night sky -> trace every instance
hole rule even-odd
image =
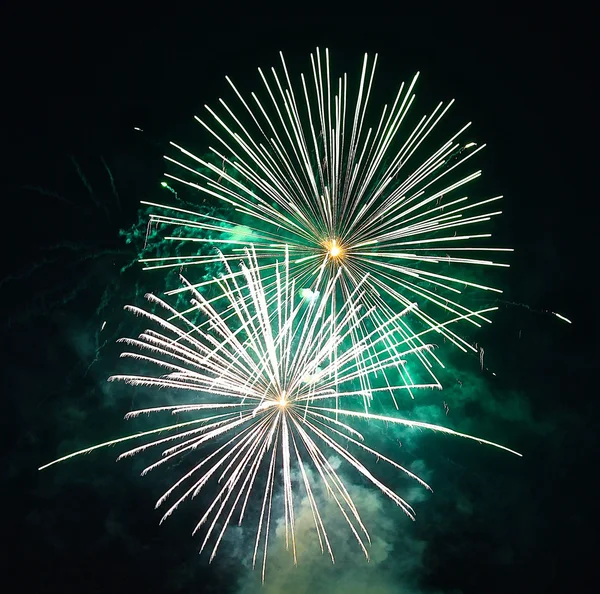
[[[575,34],[558,15],[551,22],[522,16],[518,31],[502,27],[513,19],[499,15],[489,36],[481,27],[443,37],[428,29],[420,40],[409,20],[393,31],[356,28],[310,18],[310,33],[272,20],[226,28],[199,12],[151,19],[118,13],[36,12],[35,20],[23,9],[5,20],[4,65],[3,251],[0,285],[3,376],[3,496],[5,561],[20,590],[28,592],[220,592],[472,594],[594,591],[589,571],[595,544],[597,386],[590,381],[596,363],[596,263],[592,256],[598,192],[591,179],[598,151],[593,144],[595,66],[584,34]],[[498,375],[481,372],[478,359],[449,352],[444,392],[426,395],[411,409],[416,418],[438,422],[506,444],[525,454],[521,460],[473,443],[432,435],[383,431],[374,438],[380,448],[403,455],[435,489],[432,495],[390,473],[389,481],[417,508],[416,523],[358,480],[353,487],[374,538],[370,565],[340,525],[338,563],[334,566],[308,548],[297,569],[274,539],[270,577],[263,588],[248,563],[252,529],[232,531],[212,565],[205,554],[198,556],[199,538],[191,535],[202,497],[159,526],[154,504],[169,483],[169,471],[140,478],[144,458],[115,462],[118,450],[105,450],[38,473],[38,466],[72,450],[127,433],[123,415],[135,405],[136,390],[105,383],[109,375],[123,369],[115,341],[135,328],[121,309],[147,291],[161,291],[161,275],[140,271],[135,251],[118,232],[137,222],[139,200],[168,200],[160,184],[170,139],[204,153],[209,142],[192,116],[228,93],[227,74],[248,94],[262,84],[255,68],[275,66],[281,49],[294,76],[310,69],[309,54],[316,47],[328,47],[337,70],[357,75],[363,52],[380,53],[373,104],[388,102],[400,82],[421,71],[416,100],[421,111],[440,100],[457,99],[456,121],[473,121],[474,138],[489,145],[477,162],[484,172],[481,194],[504,194],[503,215],[493,228],[498,241],[517,250],[500,282],[505,291],[493,324],[471,338],[485,347],[486,365]],[[559,312],[574,322],[566,325],[547,311]]]

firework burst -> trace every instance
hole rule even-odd
[[[481,170],[467,171],[472,159],[485,147],[463,139],[470,123],[459,129],[432,152],[426,152],[453,102],[438,104],[431,114],[413,118],[416,77],[408,84],[402,84],[391,106],[384,106],[377,120],[369,106],[377,57],[372,60],[365,56],[357,90],[352,90],[346,75],[336,80],[331,75],[329,53],[311,55],[312,73],[294,88],[282,54],[280,72],[272,68],[270,75],[259,69],[265,93],[246,99],[227,77],[239,103],[238,111],[220,98],[220,112],[206,106],[207,118],[195,118],[219,143],[210,149],[222,167],[203,159],[173,142],[182,159],[165,158],[185,172],[185,178],[167,174],[174,181],[188,185],[229,208],[232,214],[221,217],[148,202],[163,212],[151,215],[150,224],[179,230],[165,239],[190,245],[189,256],[144,259],[147,269],[199,265],[203,267],[220,261],[221,255],[194,252],[194,245],[218,245],[227,261],[236,261],[246,245],[254,244],[261,267],[271,270],[285,249],[289,249],[291,270],[298,287],[314,286],[314,279],[324,267],[322,284],[336,278],[336,288],[330,292],[328,308],[337,310],[362,283],[372,325],[388,327],[392,318],[395,331],[412,346],[431,381],[439,385],[432,363],[443,364],[431,350],[421,349],[420,328],[437,328],[439,338],[469,352],[477,349],[443,320],[463,321],[477,327],[491,319],[465,306],[464,292],[502,293],[499,289],[472,281],[471,269],[478,267],[504,267],[509,265],[489,259],[492,255],[513,250],[489,246],[485,224],[501,212],[494,209],[501,195],[475,201],[461,194],[466,186],[481,175]],[[416,302],[412,325],[394,314]],[[361,343],[366,333],[362,324],[353,329],[353,342]],[[408,388],[414,380],[403,371],[402,379]],[[213,281],[194,284],[196,290]],[[363,353],[367,357],[374,353],[367,348]],[[190,290],[187,286],[173,292]]]
[[[258,503],[253,563],[262,555],[262,574],[264,579],[273,506],[282,492],[287,544],[295,561],[294,510],[299,496],[308,499],[320,548],[335,560],[324,517],[320,513],[315,489],[318,482],[333,500],[368,559],[369,534],[332,457],[342,460],[414,518],[412,506],[372,474],[363,458],[382,460],[428,488],[425,482],[400,464],[369,446],[356,421],[383,422],[411,428],[428,429],[473,440],[517,453],[497,444],[439,426],[360,410],[363,391],[360,379],[407,367],[420,351],[432,348],[428,345],[416,347],[394,332],[395,321],[416,311],[410,304],[377,328],[368,328],[373,308],[366,299],[368,278],[360,280],[341,308],[326,307],[342,273],[341,269],[324,281],[327,263],[322,263],[313,284],[322,288],[320,298],[299,297],[286,251],[270,276],[261,270],[255,250],[249,250],[238,277],[223,258],[227,273],[218,282],[219,294],[209,300],[188,283],[193,308],[183,314],[155,295],[147,298],[163,315],[128,305],[127,309],[153,323],[159,330],[146,330],[136,339],[121,339],[131,350],[122,354],[160,370],[156,375],[120,375],[110,378],[132,385],[182,390],[181,404],[148,408],[127,413],[127,419],[151,412],[193,417],[80,450],[41,468],[111,445],[141,439],[144,443],[121,454],[121,459],[155,447],[163,452],[142,474],[197,452],[200,458],[158,499],[157,506],[169,505],[162,519],[169,517],[183,502],[193,498],[210,483],[216,492],[193,532],[205,528],[201,551],[210,545],[212,561],[228,526],[234,521],[242,524],[253,492]],[[385,383],[384,389],[394,392],[438,387],[436,383],[406,385],[402,380],[397,386]],[[355,329],[363,324],[363,338],[354,342]],[[376,380],[370,384],[370,391],[378,390]],[[274,286],[265,277],[275,276]]]

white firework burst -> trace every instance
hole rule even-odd
[[[371,323],[387,327],[397,311],[417,302],[411,326],[402,317],[394,322],[395,331],[416,349],[424,344],[418,335],[421,328],[437,328],[441,339],[455,344],[460,350],[477,350],[448,324],[440,325],[439,320],[462,320],[477,327],[491,319],[465,305],[464,292],[502,293],[499,289],[473,281],[468,267],[506,267],[505,263],[492,261],[485,255],[513,250],[489,246],[484,224],[501,212],[494,209],[501,196],[473,201],[460,192],[481,174],[480,169],[461,174],[484,147],[463,139],[469,123],[438,144],[433,152],[426,151],[453,102],[439,105],[428,115],[413,119],[416,77],[408,84],[402,84],[391,106],[384,106],[378,119],[373,119],[369,105],[377,59],[365,56],[358,89],[352,90],[345,74],[336,81],[331,74],[328,50],[311,55],[312,75],[301,77],[299,87],[293,85],[282,54],[280,72],[272,68],[269,76],[259,69],[265,92],[263,98],[254,93],[247,100],[227,77],[241,107],[237,110],[220,98],[220,113],[207,106],[208,119],[196,119],[219,143],[211,149],[222,168],[173,143],[186,161],[165,157],[186,172],[185,178],[167,174],[171,179],[194,188],[230,209],[231,215],[221,217],[148,202],[143,203],[161,209],[163,214],[151,214],[151,225],[180,228],[178,234],[165,239],[189,244],[189,255],[144,259],[147,269],[212,264],[222,256],[194,252],[194,245],[217,244],[228,261],[237,260],[245,247],[253,243],[262,269],[271,269],[288,245],[292,272],[298,287],[311,286],[322,265],[326,265],[323,284],[336,277],[336,289],[331,291],[329,308],[339,309],[365,278],[363,299],[371,309]],[[431,350],[417,350],[417,356],[433,383],[438,383],[432,363],[443,364]],[[353,341],[360,343],[366,330],[359,324],[354,330]],[[403,371],[404,384],[409,387],[414,380]],[[211,281],[193,284],[198,289]]]
[[[210,301],[190,285],[192,308],[183,314],[161,299],[149,294],[149,301],[167,314],[161,315],[129,305],[127,309],[153,323],[157,329],[144,331],[137,339],[121,339],[132,350],[122,354],[159,369],[156,375],[118,375],[111,378],[136,386],[152,386],[180,391],[180,403],[128,412],[127,419],[151,412],[193,417],[90,447],[46,464],[42,468],[100,448],[138,439],[144,443],[120,455],[120,459],[153,448],[162,450],[160,458],[145,469],[142,474],[189,455],[190,467],[159,499],[156,506],[169,505],[162,520],[210,484],[215,494],[193,532],[205,527],[201,551],[211,542],[211,561],[230,523],[244,521],[253,492],[258,503],[255,524],[254,563],[262,552],[262,574],[264,579],[273,504],[282,493],[287,542],[295,562],[294,511],[299,497],[307,499],[313,514],[316,535],[323,552],[335,559],[325,517],[321,515],[315,489],[319,483],[335,503],[367,558],[370,535],[331,456],[339,458],[414,518],[412,506],[374,475],[364,457],[381,460],[429,488],[425,482],[406,468],[368,445],[368,434],[361,434],[359,422],[371,430],[377,422],[437,431],[474,440],[518,454],[500,445],[436,425],[361,410],[366,377],[381,376],[384,370],[402,369],[429,345],[416,346],[395,332],[395,321],[416,312],[410,304],[376,327],[368,327],[375,307],[366,299],[368,278],[360,279],[343,305],[334,310],[327,306],[343,272],[339,269],[325,281],[327,262],[322,262],[313,285],[321,287],[319,298],[299,297],[286,249],[282,263],[276,263],[272,274],[261,269],[255,250],[249,250],[238,277],[224,259],[226,274],[218,281],[219,295]],[[437,383],[407,385],[404,379],[398,384],[376,388],[377,380],[369,382],[370,391],[385,389],[393,393],[410,389],[439,387]],[[363,326],[362,339],[355,341],[357,327]]]

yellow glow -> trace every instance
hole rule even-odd
[[[342,247],[338,245],[337,240],[333,239],[333,240],[326,242],[325,246],[328,252],[329,256],[333,259],[339,259],[343,257],[344,251]]]
[[[285,390],[284,390],[279,401],[279,406],[283,408],[284,407],[287,405],[286,392]]]

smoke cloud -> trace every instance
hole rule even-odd
[[[262,556],[260,549],[254,570],[251,556],[244,560],[247,571],[240,580],[237,594],[252,594],[259,592],[266,594],[313,594],[317,593],[338,594],[387,594],[391,592],[414,594],[425,592],[418,587],[418,579],[422,572],[426,542],[415,535],[411,519],[372,487],[353,484],[342,476],[371,539],[371,543],[365,542],[369,557],[368,561],[333,497],[321,489],[316,490],[317,501],[335,559],[333,564],[327,549],[321,551],[309,501],[305,497],[295,509],[295,530],[298,565],[294,566],[291,550],[286,550],[285,526],[282,520],[270,536],[267,560],[265,583],[261,584]],[[424,489],[417,487],[402,494],[413,504],[424,497]]]

